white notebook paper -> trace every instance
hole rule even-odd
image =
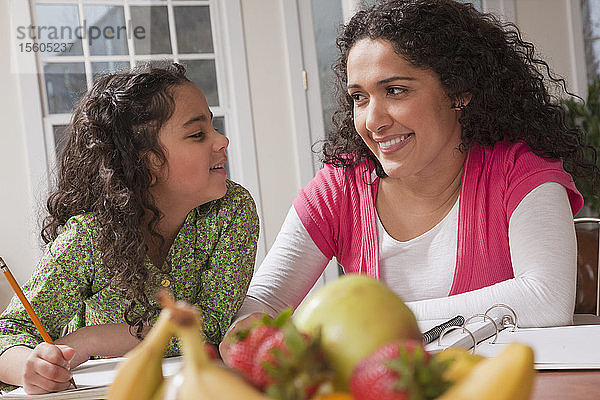
[[[525,344],[533,348],[535,368],[539,370],[550,369],[600,369],[600,325],[579,325],[543,328],[519,328],[515,329],[507,328],[499,330],[495,344],[493,342],[495,329],[490,321],[486,320],[475,323],[469,323],[467,327],[473,334],[477,341],[474,353],[489,357],[493,357],[500,353],[509,343],[516,342]],[[473,341],[469,334],[464,332],[460,329],[455,329],[443,337],[439,346],[437,340],[429,344],[425,348],[432,353],[439,352],[445,348],[454,346],[471,349]],[[432,320],[428,321],[420,321],[419,326],[423,332],[443,322],[443,320]]]
[[[125,358],[114,358],[108,359],[90,360],[72,370],[74,379],[79,389],[70,389],[65,391],[40,395],[27,395],[22,388],[3,394],[0,398],[1,400],[22,399],[38,399],[42,400],[51,399],[71,400],[104,398],[108,392],[108,388],[115,378],[117,366]],[[174,375],[179,369],[182,364],[182,357],[171,357],[163,360],[163,375],[166,377]]]

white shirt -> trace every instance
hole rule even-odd
[[[403,298],[419,320],[448,318],[459,314],[467,316],[482,312],[495,303],[507,303],[517,312],[520,326],[549,326],[571,324],[574,309],[576,282],[576,240],[572,213],[566,190],[561,184],[548,182],[539,186],[526,195],[516,208],[509,221],[509,241],[514,278],[477,290],[448,297],[453,277],[456,253],[456,237],[458,230],[457,203],[442,221],[428,232],[408,242],[396,243],[379,234],[380,258],[380,277]],[[288,307],[296,308],[312,287],[329,261],[316,246],[303,226],[293,207],[291,207],[275,242],[252,279],[246,299],[237,314],[238,319],[252,312],[263,312],[273,315]],[[421,266],[409,269],[409,262]]]

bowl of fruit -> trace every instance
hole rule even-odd
[[[528,346],[515,343],[509,345],[495,358],[486,358],[472,354],[465,349],[452,348],[433,354],[426,351],[415,317],[401,299],[381,282],[365,276],[347,275],[315,291],[296,311],[286,310],[274,318],[266,316],[245,330],[238,331],[220,360],[212,357],[202,337],[202,317],[200,311],[188,304],[162,296],[163,310],[146,339],[128,355],[119,368],[114,382],[109,390],[109,400],[136,398],[142,400],[176,399],[181,400],[255,400],[460,400],[490,400],[529,399],[534,381],[533,352]],[[162,377],[161,362],[167,344],[174,334],[181,339],[183,364],[179,373],[166,379]],[[144,390],[140,390],[140,381],[148,382]]]

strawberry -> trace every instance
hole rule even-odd
[[[238,371],[251,383],[258,388],[265,391],[272,399],[289,400],[308,399],[318,388],[321,384],[331,379],[331,374],[325,362],[320,349],[319,338],[314,338],[299,332],[290,319],[293,310],[289,309],[283,312],[274,319],[267,316],[260,322],[254,325],[247,331],[238,333],[238,341],[231,345],[227,353],[223,355],[225,364]]]
[[[210,359],[216,361],[221,359],[220,357],[217,349],[216,346],[212,345],[208,343],[205,343],[204,348],[205,346],[205,350],[208,355]]]
[[[448,383],[443,380],[442,374],[446,364],[432,361],[429,353],[425,351],[422,343],[409,339],[395,341],[385,344],[359,362],[354,369],[350,381],[350,391],[355,400],[411,400],[432,399],[439,396],[447,388]]]
[[[274,326],[268,325],[268,316],[259,324],[249,329],[237,333],[237,341],[231,345],[227,353],[223,354],[223,361],[229,367],[238,371],[249,381],[254,382],[252,375],[255,362],[254,359],[259,347],[265,339],[277,332],[278,328]]]

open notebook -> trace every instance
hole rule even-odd
[[[58,399],[65,400],[88,399],[98,399],[105,398],[108,391],[109,386],[113,381],[115,377],[118,364],[124,358],[90,360],[72,370],[74,379],[79,389],[70,389],[65,391],[40,395],[27,395],[22,388],[3,394],[0,398],[1,400],[20,399]],[[163,375],[166,377],[174,375],[179,369],[182,364],[182,357],[172,357],[163,360]]]
[[[475,318],[465,326],[473,335],[477,344],[475,348],[475,353],[488,357],[493,357],[500,353],[509,343],[515,342],[523,343],[533,348],[535,368],[539,370],[550,369],[600,369],[600,325],[579,325],[544,328],[503,328],[501,315],[492,318],[499,329],[496,339],[496,328],[490,320],[481,318]],[[426,346],[427,350],[434,353],[453,346],[469,349],[473,347],[473,339],[469,333],[459,328],[447,332],[440,341],[436,340]],[[427,321],[419,321],[420,329],[424,332],[445,321],[441,320],[431,320]]]

